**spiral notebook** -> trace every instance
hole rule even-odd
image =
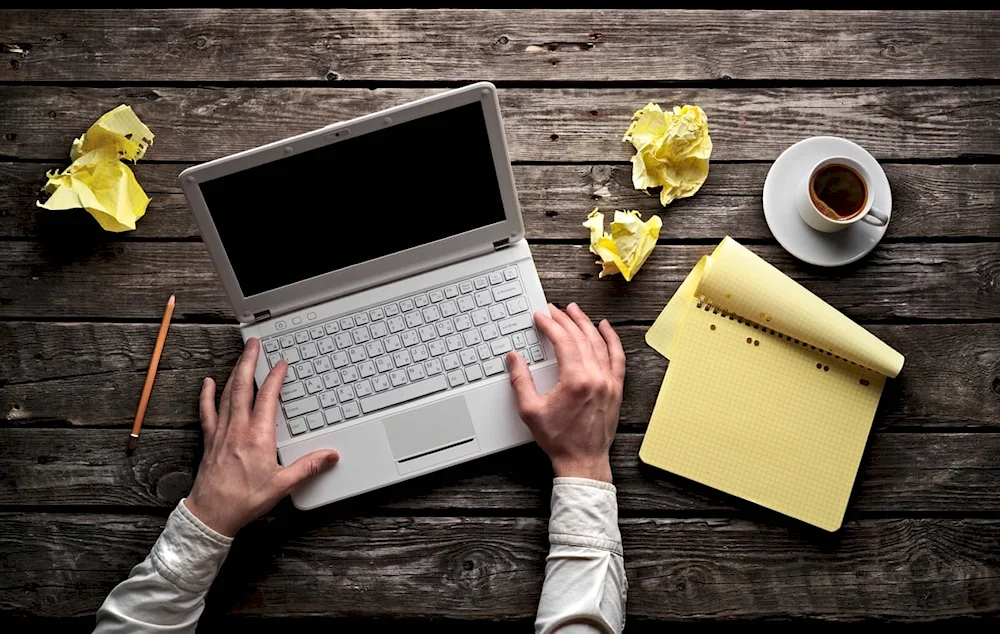
[[[885,380],[900,373],[904,359],[898,352],[728,236],[694,267],[646,335],[647,343],[670,360],[639,456],[645,462],[833,532],[840,527]]]

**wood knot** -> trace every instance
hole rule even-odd
[[[326,81],[337,81],[341,79],[341,76],[336,72],[330,69],[325,76]]]
[[[4,140],[9,141],[16,141],[17,137],[17,134],[13,133],[7,133],[3,135]]]
[[[210,41],[208,37],[202,35],[197,37],[195,41],[195,45],[198,50],[204,50],[210,47]]]
[[[995,377],[992,383],[991,387],[991,391],[1000,396],[1000,377]]]
[[[20,66],[20,61],[16,59],[12,59],[9,63],[10,67],[14,70],[18,70]]]
[[[465,571],[469,571],[473,570],[474,566],[473,562],[469,560],[465,560],[462,565]]]
[[[509,38],[506,36],[500,36],[496,41],[497,44],[502,45],[507,45],[509,42]]]
[[[557,141],[559,138],[560,137],[556,134],[551,134],[549,138],[550,138],[551,141]]]
[[[546,216],[550,218],[555,217],[559,215],[557,211],[552,210],[548,210],[544,212]]]

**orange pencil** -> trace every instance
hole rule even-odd
[[[126,445],[126,451],[129,455],[137,448],[139,434],[157,370],[162,351],[175,304],[175,295],[170,295],[161,323],[151,361],[148,370],[132,429]]]

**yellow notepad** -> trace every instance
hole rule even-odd
[[[728,236],[693,269],[645,336],[648,344],[671,360],[639,454],[642,461],[831,531],[839,529],[886,377],[895,377],[903,367],[902,355]]]

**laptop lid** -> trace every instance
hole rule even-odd
[[[246,323],[291,311],[478,255],[523,238],[524,232],[494,85],[481,82],[185,169],[178,178],[238,319]]]

